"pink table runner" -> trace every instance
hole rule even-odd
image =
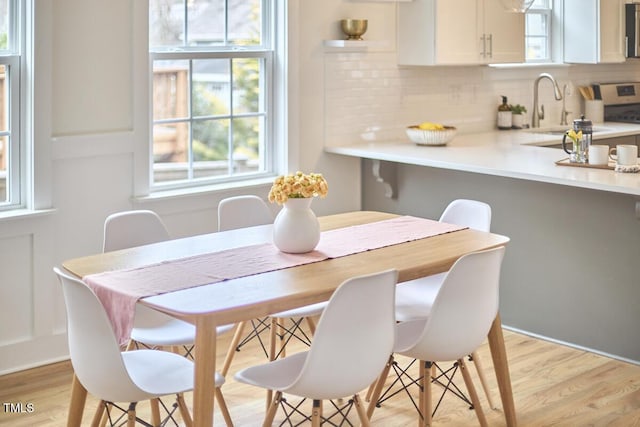
[[[111,321],[120,344],[124,345],[128,341],[133,324],[136,301],[141,298],[222,281],[301,265],[344,256],[460,230],[466,228],[459,226],[421,218],[403,216],[386,220],[322,232],[320,242],[315,251],[304,254],[286,254],[281,252],[271,243],[267,243],[231,249],[129,269],[87,275],[83,279],[94,291],[104,306]]]

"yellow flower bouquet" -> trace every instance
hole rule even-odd
[[[305,174],[299,171],[294,174],[276,177],[268,196],[270,202],[275,202],[281,205],[285,203],[289,198],[300,198],[325,197],[328,192],[328,185],[322,174],[314,173]]]
[[[571,129],[566,132],[566,134],[572,141],[574,145],[579,143],[582,139],[582,132],[581,130],[577,132],[576,133],[574,129]]]

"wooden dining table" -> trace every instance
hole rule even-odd
[[[195,426],[213,426],[214,394],[214,383],[212,379],[216,370],[216,326],[264,317],[270,314],[328,300],[336,288],[348,278],[392,268],[397,269],[400,282],[447,271],[460,256],[476,251],[507,245],[509,238],[501,235],[468,229],[458,231],[293,267],[166,293],[141,299],[139,303],[194,324],[196,328],[193,404],[193,420]],[[182,238],[128,249],[72,259],[62,263],[65,269],[79,277],[102,272],[139,267],[168,260],[215,252],[220,245],[239,246],[268,241],[271,226],[261,226]],[[499,313],[487,335],[506,420],[508,426],[516,426],[516,413]],[[394,218],[396,214],[368,211],[359,211],[319,217],[322,231],[342,228]],[[81,426],[87,392],[74,375],[67,426]]]

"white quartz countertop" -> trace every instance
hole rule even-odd
[[[325,152],[349,156],[407,164],[470,172],[550,183],[640,196],[640,173],[621,173],[612,170],[555,165],[556,161],[569,158],[563,149],[544,147],[561,143],[562,135],[545,133],[526,130],[499,131],[470,134],[459,134],[445,146],[419,146],[408,140],[364,142],[346,146],[325,147]],[[598,139],[635,135],[640,135],[640,125],[607,122],[594,126],[593,143],[597,144]]]

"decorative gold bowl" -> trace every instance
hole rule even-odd
[[[347,35],[347,40],[363,40],[362,36],[367,30],[368,20],[364,19],[344,19],[340,21],[342,30],[345,35]]]

